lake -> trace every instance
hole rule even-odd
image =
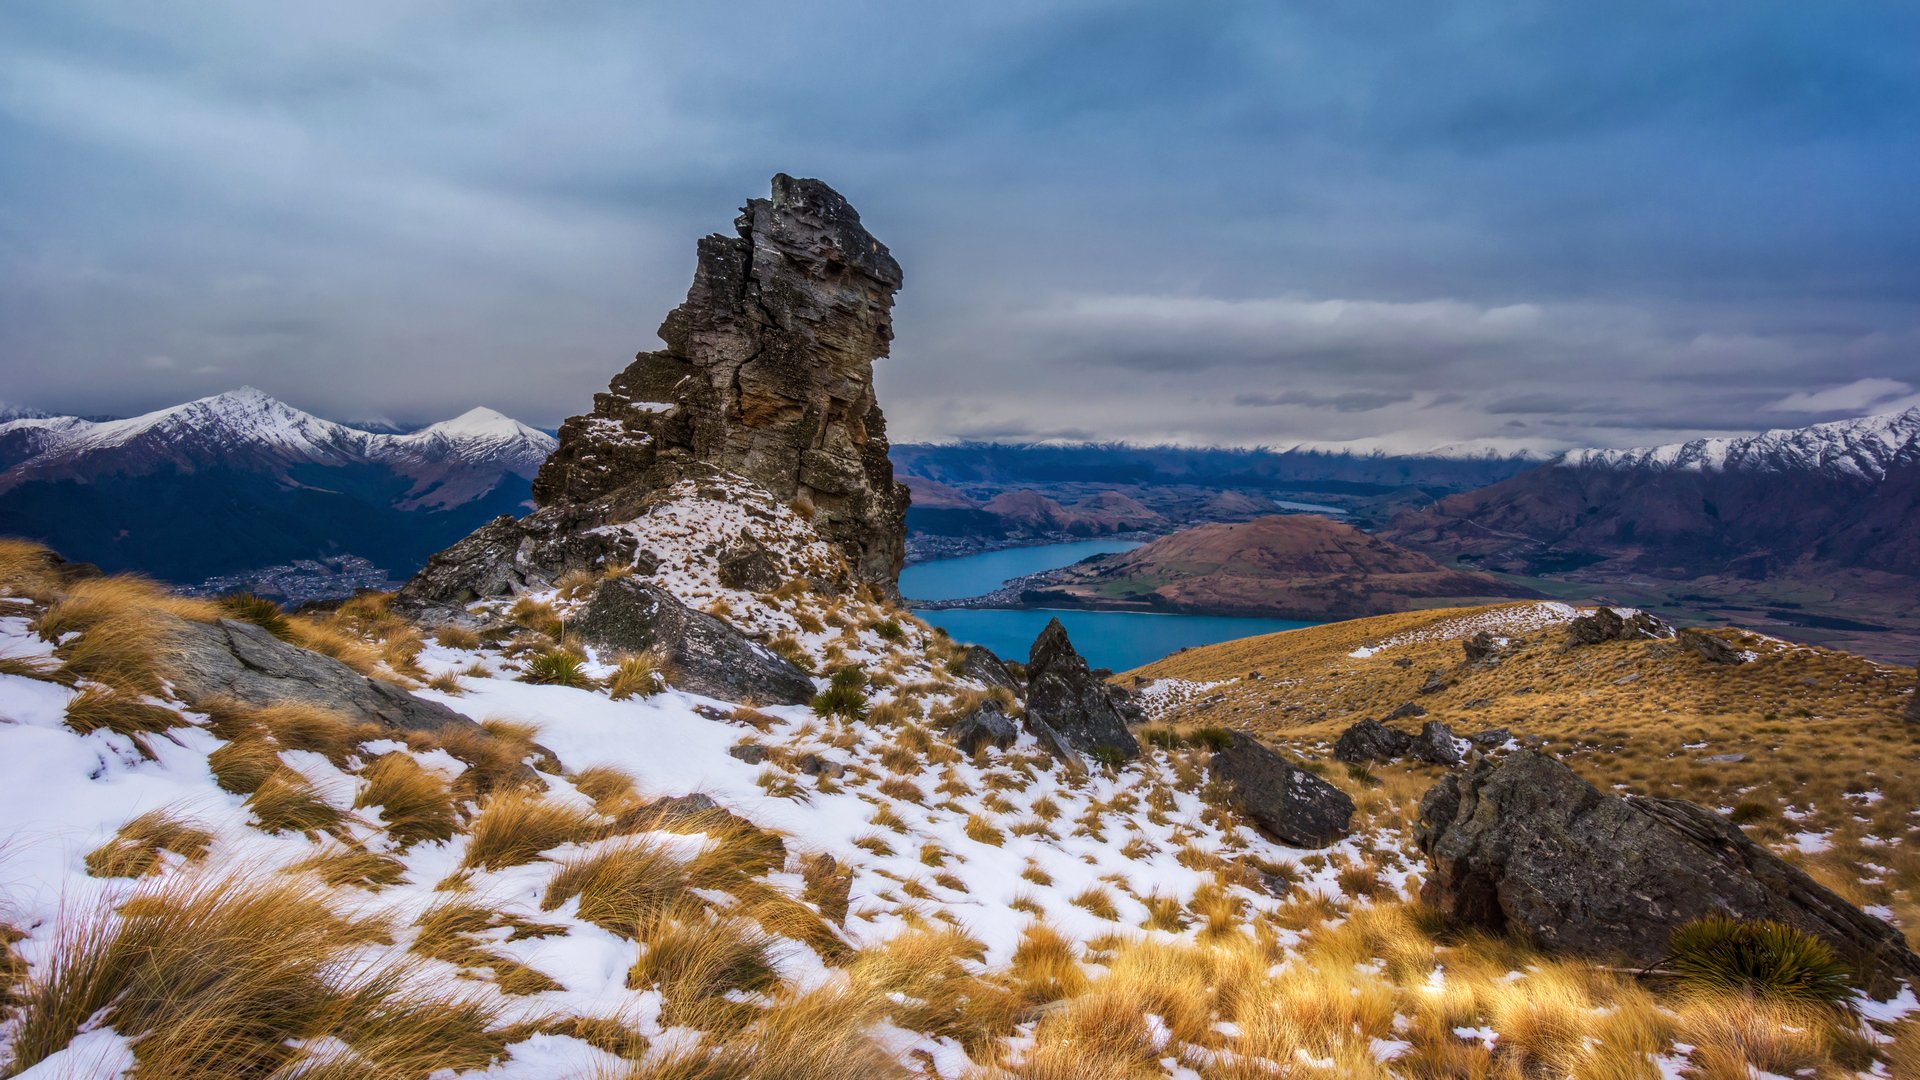
[[[1316,623],[1269,618],[1102,611],[1032,609],[939,609],[914,612],[931,624],[943,628],[957,641],[981,645],[1008,659],[1024,661],[1033,641],[1051,618],[1060,618],[1076,648],[1094,666],[1126,671],[1188,647],[1310,626]],[[958,599],[988,593],[1011,578],[1071,564],[1092,555],[1128,550],[1140,545],[1134,542],[1093,540],[1010,549],[924,563],[906,568],[899,579],[902,594],[912,600]]]

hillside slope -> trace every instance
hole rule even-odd
[[[1451,570],[1424,556],[1324,517],[1303,514],[1264,516],[1245,522],[1198,526],[1166,536],[1131,551],[1099,556],[1024,580],[1023,597],[1028,603],[1272,616],[1303,619],[1348,617],[1426,606],[1445,599],[1531,596],[1531,591],[1484,575]]]

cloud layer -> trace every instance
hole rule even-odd
[[[1414,449],[1448,443],[1548,449],[1807,422],[1910,402],[1920,376],[1920,209],[1904,178],[1920,174],[1920,14],[1886,4],[1471,4],[1061,3],[734,5],[376,3],[128,5],[107,0],[31,0],[0,10],[0,396],[51,409],[122,413],[250,382],[316,412],[422,421],[485,403],[547,425],[583,406],[683,295],[697,235],[722,229],[775,170],[822,177],[846,193],[907,267],[894,356],[881,367],[895,437],[1089,438]]]

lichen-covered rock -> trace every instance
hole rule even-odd
[[[1449,726],[1439,721],[1428,721],[1423,725],[1419,734],[1412,738],[1408,753],[1416,759],[1432,764],[1450,766],[1459,764],[1473,745],[1467,740],[1455,736]]]
[[[961,648],[954,671],[959,676],[976,680],[990,687],[997,687],[1017,691],[1020,683],[1002,660],[987,648],[976,645],[968,645]]]
[[[1207,768],[1212,779],[1222,784],[1235,809],[1276,840],[1294,847],[1322,848],[1348,834],[1355,806],[1345,793],[1309,771],[1296,767],[1244,732],[1234,732],[1227,745],[1210,753]]]
[[[768,705],[805,703],[815,695],[813,680],[790,662],[748,638],[711,615],[688,608],[663,588],[630,575],[601,582],[571,630],[587,643],[604,650],[656,653],[662,659],[674,687],[730,701]]]
[[[1610,607],[1600,607],[1591,613],[1573,620],[1567,626],[1567,647],[1589,646],[1612,641],[1628,641],[1669,638],[1674,636],[1673,627],[1647,612],[1634,612],[1627,617]]]
[[[1334,746],[1333,755],[1338,760],[1354,763],[1387,762],[1395,760],[1407,753],[1413,744],[1413,736],[1372,719],[1367,719],[1352,725],[1341,734]]]
[[[389,682],[368,678],[334,659],[285,642],[255,624],[230,620],[204,623],[175,620],[169,623],[169,677],[176,697],[194,707],[226,698],[257,706],[304,704],[329,709],[351,718],[397,730],[429,731],[452,726],[475,726],[470,719],[442,705],[415,696]]]
[[[874,397],[872,362],[889,352],[893,295],[902,282],[900,268],[843,197],[818,180],[775,176],[770,199],[751,199],[735,222],[735,236],[712,235],[698,242],[698,265],[685,302],[668,315],[659,332],[666,349],[642,353],[595,398],[592,410],[563,423],[557,448],[534,481],[535,513],[496,521],[434,558],[401,592],[402,609],[430,618],[458,618],[458,607],[471,600],[546,587],[571,568],[593,569],[622,555],[603,545],[635,543],[613,527],[638,518],[649,497],[687,479],[741,478],[809,516],[811,526],[843,557],[851,577],[894,599],[903,558],[907,488],[893,479],[883,416]],[[754,592],[773,587],[748,552],[728,572]]]
[[[1497,763],[1484,759],[1444,779],[1424,796],[1414,839],[1431,864],[1422,897],[1456,927],[1519,934],[1548,950],[1652,966],[1662,961],[1673,929],[1710,914],[1785,922],[1826,940],[1870,988],[1889,991],[1894,980],[1920,978],[1920,958],[1908,949],[1898,929],[1859,910],[1747,837],[1739,828],[1708,809],[1676,800],[1613,796],[1602,792],[1550,757],[1524,749]]]
[[[1735,665],[1746,662],[1745,654],[1717,636],[1692,628],[1679,630],[1676,636],[1679,643],[1709,663]]]
[[[1048,724],[1069,746],[1083,753],[1107,752],[1129,758],[1139,756],[1139,745],[1127,725],[1145,718],[1126,690],[1097,678],[1084,659],[1073,647],[1062,624],[1055,617],[1040,633],[1032,646],[1027,667],[1027,715]]]

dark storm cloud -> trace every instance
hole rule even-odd
[[[879,370],[894,437],[1100,438],[1418,448],[1445,442],[1547,448],[1809,422],[1908,402],[1920,343],[1920,211],[1904,178],[1920,173],[1920,9],[1877,3],[1283,3],[880,4],[466,4],[452,0],[288,6],[213,0],[164,7],[91,0],[32,0],[0,8],[0,396],[83,412],[138,410],[248,382],[323,413],[427,420],[485,402],[545,425],[585,405],[684,294],[696,236],[722,229],[775,170],[822,177],[843,190],[906,266],[894,354]]]

